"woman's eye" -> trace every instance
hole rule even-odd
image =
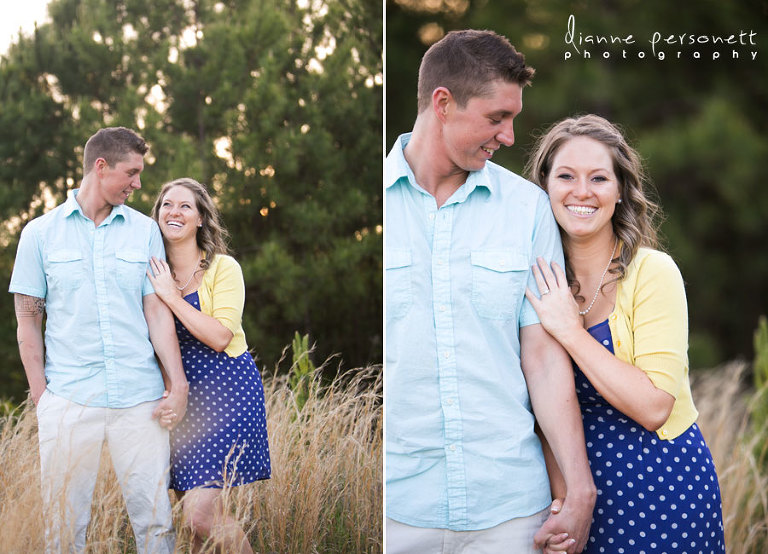
[[[593,180],[599,182],[603,182],[607,181],[607,177],[603,176],[597,176],[593,177]]]
[[[557,178],[563,180],[568,180],[572,178],[573,177],[569,174],[564,173],[557,175]]]

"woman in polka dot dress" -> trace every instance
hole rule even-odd
[[[236,261],[226,254],[225,230],[220,223],[218,212],[204,186],[192,179],[182,178],[163,185],[151,215],[158,223],[163,235],[169,263],[152,258],[150,278],[156,293],[169,307],[174,314],[183,363],[189,384],[189,397],[186,415],[181,422],[176,422],[174,413],[163,413],[164,423],[173,424],[171,435],[171,487],[181,494],[185,523],[192,528],[197,547],[209,536],[226,552],[253,552],[240,526],[226,514],[221,501],[221,487],[241,485],[270,477],[270,462],[267,436],[264,394],[260,375],[248,350],[241,323],[244,300],[244,284],[241,270]]]
[[[582,411],[587,451],[598,493],[586,553],[721,553],[725,551],[719,486],[712,457],[695,421],[698,414],[692,401],[687,362],[687,307],[683,280],[672,258],[657,250],[653,215],[657,208],[643,193],[645,180],[639,158],[618,129],[600,116],[589,115],[559,122],[540,138],[528,168],[530,177],[548,192],[554,215],[561,229],[567,268],[539,260],[533,271],[541,296],[526,292],[545,329],[561,343],[573,359],[577,392]],[[567,498],[559,483],[557,464],[548,459],[554,494]],[[570,543],[548,544],[548,551],[565,550]]]

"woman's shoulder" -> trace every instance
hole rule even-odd
[[[231,268],[240,268],[239,264],[235,258],[229,255],[225,254],[215,254],[210,263],[210,268],[224,269]]]
[[[243,277],[240,265],[234,257],[226,254],[216,254],[212,259],[206,272],[206,278],[212,287],[216,283],[232,281],[242,281]]]
[[[628,274],[632,276],[635,281],[642,282],[652,280],[656,281],[660,284],[666,283],[671,284],[670,280],[678,280],[682,281],[682,276],[679,267],[670,255],[662,251],[646,247],[640,247],[638,251],[631,263]]]
[[[677,264],[670,255],[662,251],[647,247],[640,247],[632,262],[632,264],[638,267],[648,268],[648,269],[652,268],[660,270],[668,270],[673,268],[677,271],[679,271]]]

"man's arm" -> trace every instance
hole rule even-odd
[[[175,413],[176,417],[166,426],[170,429],[182,420],[186,410],[188,391],[188,383],[183,369],[177,336],[175,331],[172,314],[166,305],[154,293],[143,296],[143,310],[149,331],[150,339],[168,380],[170,384],[170,390],[168,396],[164,397],[153,412],[153,417],[159,417],[165,412]],[[162,418],[161,423],[166,420]]]
[[[45,311],[45,299],[16,293],[14,296],[15,312],[17,320],[17,339],[20,355],[30,388],[30,394],[36,406],[46,387],[46,382],[44,370],[44,344],[42,332],[42,324]]]
[[[566,531],[575,541],[573,551],[580,552],[586,544],[596,496],[596,491],[587,458],[580,410],[576,396],[573,376],[569,357],[560,345],[538,324],[524,326],[520,331],[521,347],[521,364],[529,392],[534,413],[562,472],[566,487],[566,498],[561,511],[556,514],[552,514],[536,535],[536,542],[540,548],[551,536]]]

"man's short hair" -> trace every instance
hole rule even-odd
[[[525,65],[525,57],[515,49],[506,38],[492,31],[486,30],[463,30],[451,32],[429,48],[422,59],[419,71],[418,88],[418,108],[419,114],[431,105],[432,94],[437,87],[445,87],[449,90],[459,106],[463,108],[472,97],[489,95],[492,81],[500,80],[511,83],[516,83],[523,87],[529,84],[534,74],[534,69]]]
[[[145,140],[135,132],[125,127],[110,127],[101,129],[89,138],[85,146],[83,158],[84,174],[88,174],[98,158],[104,158],[110,167],[126,159],[130,153],[134,152],[143,155],[149,150]]]

